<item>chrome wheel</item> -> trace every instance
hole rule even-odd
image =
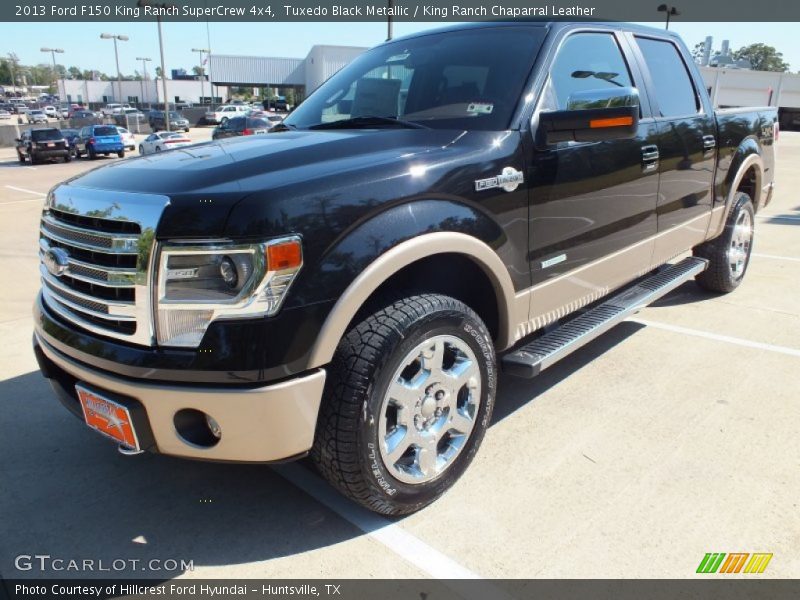
[[[742,277],[747,264],[753,237],[753,226],[750,214],[746,211],[742,209],[736,221],[731,239],[731,243],[728,252],[728,262],[731,275],[735,280]]]
[[[479,363],[473,351],[466,342],[454,336],[440,335],[426,340],[409,352],[393,375],[380,411],[379,440],[381,458],[393,476],[404,483],[419,484],[433,480],[444,472],[454,461],[464,447],[474,428],[481,397],[481,373]]]

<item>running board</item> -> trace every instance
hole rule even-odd
[[[529,378],[535,377],[544,369],[593,340],[624,320],[692,278],[706,269],[709,261],[700,258],[690,257],[667,267],[612,297],[586,312],[514,351],[502,357],[502,367],[504,372],[512,375]]]

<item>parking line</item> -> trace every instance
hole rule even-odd
[[[800,349],[763,343],[730,336],[721,335],[705,331],[692,329],[638,318],[629,318],[627,321],[644,325],[649,327],[722,342],[752,348],[783,354],[791,356],[800,357]]]
[[[782,260],[796,262],[800,262],[800,258],[796,257],[790,257],[775,255],[758,253],[753,252],[752,255],[759,258],[765,258],[769,259]]]
[[[387,519],[358,506],[338,493],[324,481],[304,467],[294,464],[273,465],[274,470],[284,478],[333,511],[369,536],[431,577],[438,579],[481,579],[481,577],[451,559]]]
[[[21,200],[4,202],[0,201],[0,206],[10,205],[11,204],[24,203],[37,202],[41,203],[42,202],[41,198],[31,198],[33,199]]]
[[[47,194],[43,193],[23,188],[16,187],[14,186],[6,185],[5,187],[12,190],[21,192],[35,195],[45,197],[46,195]]]

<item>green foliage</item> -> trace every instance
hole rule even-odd
[[[735,60],[745,59],[751,63],[753,70],[783,72],[789,70],[789,64],[783,60],[783,55],[773,47],[762,43],[756,43],[748,46],[744,46],[731,54]]]

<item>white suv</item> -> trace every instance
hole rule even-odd
[[[251,107],[244,105],[237,105],[232,104],[220,106],[214,111],[210,111],[206,113],[205,118],[206,122],[214,124],[221,124],[226,122],[230,119],[235,117],[244,115],[251,111]]]

